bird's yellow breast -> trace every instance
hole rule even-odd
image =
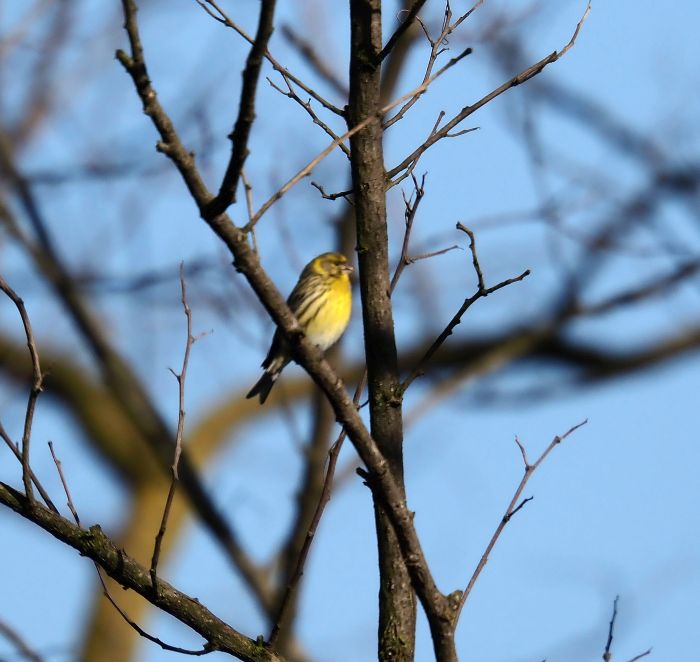
[[[324,298],[324,302],[319,308],[318,312],[310,321],[305,330],[308,338],[323,350],[327,349],[335,343],[346,329],[350,318],[352,299],[350,283],[347,273],[333,279],[328,292]]]

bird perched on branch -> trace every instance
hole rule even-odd
[[[317,256],[305,266],[296,285],[286,302],[294,314],[307,338],[324,351],[333,345],[346,329],[350,318],[352,297],[349,275],[354,269],[348,264],[345,256],[339,253],[329,252]],[[288,342],[281,331],[276,329],[270,349],[262,365],[264,372],[260,379],[247,394],[246,399],[259,395],[260,403],[264,403],[277,378],[291,359],[291,353]]]

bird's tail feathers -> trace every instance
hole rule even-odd
[[[246,398],[250,399],[258,395],[259,397],[260,404],[263,404],[267,398],[273,386],[279,375],[279,371],[275,372],[269,372],[266,370],[258,381],[247,394]]]
[[[251,398],[259,394],[260,405],[264,403],[283,369],[289,362],[289,358],[282,355],[269,360],[269,356],[263,364],[264,370],[263,375],[247,394],[245,398]]]

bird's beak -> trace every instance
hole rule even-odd
[[[350,274],[354,272],[354,267],[346,264],[341,266],[341,270],[345,273]]]

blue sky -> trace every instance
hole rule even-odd
[[[590,422],[553,452],[524,492],[535,497],[508,525],[465,609],[457,638],[461,659],[479,662],[573,661],[601,659],[613,597],[620,595],[614,659],[626,660],[652,646],[655,661],[692,659],[700,645],[695,619],[700,604],[700,557],[697,528],[698,396],[699,357],[690,355],[645,372],[519,405],[489,407],[477,400],[478,384],[466,384],[451,398],[418,417],[406,431],[406,479],[410,506],[437,581],[445,592],[464,587],[522,474],[516,434],[534,458],[554,437],[586,418]],[[64,108],[21,158],[26,172],[74,166],[75,154],[137,161],[139,168],[163,168],[156,177],[39,190],[51,230],[74,270],[103,268],[116,277],[207,257],[225,266],[228,257],[201,221],[176,174],[154,150],[155,136],[124,73],[113,59],[114,48],[126,44],[117,8],[92,0],[83,3],[74,29],[81,39],[64,63],[56,86]],[[544,104],[525,105],[526,87],[512,90],[466,121],[480,130],[435,146],[417,169],[428,172],[427,193],[416,222],[414,246],[467,245],[453,227],[458,220],[476,228],[482,265],[490,284],[531,267],[531,278],[477,304],[459,328],[454,340],[505,328],[540,313],[557,275],[551,256],[571,261],[581,248],[538,223],[491,224],[488,218],[538,207],[541,192],[578,192],[562,168],[537,181],[519,135],[519,118],[531,111],[549,153],[596,173],[616,199],[624,199],[646,182],[649,172]],[[698,4],[597,1],[573,49],[540,76],[589,96],[680,163],[698,159],[698,119]],[[193,2],[159,0],[139,13],[153,83],[213,186],[224,167],[246,49],[239,39],[206,16]],[[357,478],[341,484],[327,509],[306,572],[298,634],[315,661],[352,662],[373,659],[376,644],[376,557],[370,496]],[[8,512],[0,511],[8,542],[0,548],[0,580],[8,609],[0,614],[50,660],[71,659],[95,589],[94,569],[84,559]],[[299,451],[283,416],[276,412],[235,433],[204,479],[256,559],[266,559],[287,530],[301,463]],[[531,62],[566,44],[586,5],[582,1],[486,2],[453,41],[454,51],[472,43],[476,51],[435,86],[386,140],[387,163],[393,164],[423,139],[440,111],[455,112],[506,80],[479,39],[493,17],[508,8]],[[187,394],[189,422],[220,397],[255,381],[272,328],[220,275],[235,275],[220,268],[190,286],[196,330],[214,330],[193,351]],[[114,341],[132,359],[168,421],[176,422],[176,384],[166,368],[180,365],[184,329],[176,278],[139,303],[120,295],[95,299]],[[81,517],[116,532],[129,506],[123,489],[47,395],[40,400],[34,432],[34,467],[58,503],[64,500],[44,441],[53,440],[64,464]],[[331,219],[341,202],[329,203],[304,181],[261,221],[258,237],[263,262],[285,294],[307,259],[333,245]],[[264,83],[248,166],[257,205],[328,143],[301,110]],[[396,293],[396,327],[400,350],[429,329],[437,333],[476,284],[464,251],[457,251],[409,268]],[[252,637],[265,630],[259,614],[209,535],[193,523],[164,570],[169,579]],[[616,346],[630,349],[698,322],[698,288],[687,286],[650,306],[580,324],[574,332],[585,339],[613,338]],[[78,352],[75,332],[35,280],[20,253],[3,243],[3,273],[26,299],[40,341]],[[311,10],[280,2],[280,20],[313,35],[335,70],[344,76],[347,38],[346,4],[315,1]],[[638,257],[631,250],[590,284],[591,299],[602,298],[669,267],[669,257]],[[698,228],[670,204],[660,211],[658,220],[692,257],[700,254]],[[488,376],[494,388],[534,387],[552,378],[550,371],[532,364],[514,374]],[[200,639],[164,615],[152,614],[145,626],[168,642],[196,646]],[[16,435],[23,417],[24,393],[5,383],[0,390],[3,424]],[[333,155],[313,174],[329,191],[345,188],[342,156]],[[398,255],[403,224],[401,195],[394,189],[389,198],[392,253]],[[226,7],[252,33],[257,2],[226,3]],[[416,86],[426,52],[415,52],[399,87],[401,93]],[[622,243],[640,252],[654,245],[654,234],[634,226]],[[358,305],[343,350],[356,359],[362,348]],[[5,71],[9,93],[0,110],[9,118],[25,82]],[[296,72],[305,68],[276,33],[270,48]],[[593,198],[583,212],[566,219],[586,230],[601,202]],[[409,413],[429,396],[429,385],[418,381],[406,400]],[[417,660],[432,659],[428,631],[420,616]],[[144,641],[138,660],[151,662],[175,658]],[[4,450],[0,479],[18,485],[20,473]],[[293,416],[301,440],[308,432],[309,414],[303,406]],[[14,310],[3,303],[0,318],[5,329],[19,327]],[[224,313],[208,304],[210,295],[232,295]],[[341,466],[356,462],[350,447],[344,448]],[[386,26],[392,26],[393,5],[386,3]],[[0,641],[0,657],[10,657],[8,644]],[[454,0],[455,14],[469,6]]]

